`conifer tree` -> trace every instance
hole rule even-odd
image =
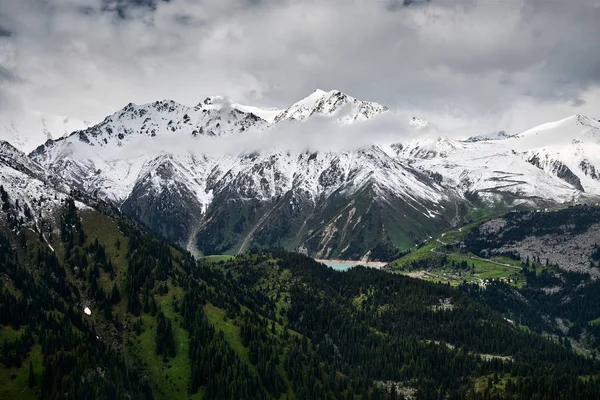
[[[35,374],[33,368],[32,362],[30,361],[29,365],[29,369],[28,384],[29,388],[33,388],[34,387],[36,383]]]

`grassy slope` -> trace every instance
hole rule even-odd
[[[213,263],[217,263],[221,261],[228,261],[234,258],[236,256],[230,255],[208,255],[210,256],[206,256],[202,257],[202,260],[207,261]]]
[[[143,323],[141,335],[131,334],[124,339],[127,354],[132,360],[141,360],[154,384],[158,398],[171,399],[202,399],[202,391],[191,397],[186,393],[190,369],[190,361],[188,356],[189,344],[188,332],[182,327],[182,318],[172,308],[173,297],[181,299],[183,295],[182,289],[174,286],[169,281],[169,292],[163,296],[154,295],[158,306],[168,318],[172,321],[177,351],[176,357],[165,362],[163,358],[155,355],[156,318],[144,313],[140,317]],[[97,236],[100,243],[104,245],[117,273],[116,281],[120,289],[124,287],[127,262],[125,256],[128,243],[127,238],[120,232],[116,223],[108,217],[95,212],[82,212],[81,214],[87,237],[86,245],[93,242]],[[225,311],[208,303],[204,308],[207,319],[218,330],[222,330],[226,340],[242,361],[246,362],[253,373],[257,373],[256,368],[250,364],[248,349],[242,345],[238,327],[234,320],[225,318]],[[202,258],[218,268],[222,262],[228,262],[234,256],[224,255],[217,255]],[[101,279],[106,290],[111,289],[113,282],[104,274]],[[125,302],[121,301],[114,309],[126,316]],[[126,323],[132,323],[136,318],[129,316]],[[278,331],[284,328],[277,324]],[[281,308],[285,306],[282,300]],[[285,280],[287,275],[281,276]]]
[[[280,295],[279,299],[276,303],[277,308],[276,315],[276,319],[281,317],[281,311],[290,305],[283,300],[290,294],[286,289],[294,278],[292,272],[288,269],[282,269],[273,259],[259,267],[266,275],[256,283],[254,289],[259,290],[273,299],[278,291]],[[249,356],[249,349],[244,346],[241,340],[239,327],[237,321],[226,317],[226,311],[211,304],[204,305],[204,311],[207,318],[217,331],[223,331],[224,337],[227,342],[236,353],[241,360],[245,361],[251,373],[258,374],[255,366],[250,363]],[[280,363],[277,368],[288,389],[286,394],[282,394],[281,399],[292,400],[296,398],[282,363]],[[285,328],[275,320],[275,327],[277,334],[281,334]],[[215,268],[227,269],[226,264],[219,262],[214,264]],[[286,356],[288,351],[288,347],[280,349],[280,356]],[[300,337],[303,336],[294,330],[288,329],[289,333]],[[256,256],[250,255],[243,255],[249,260],[254,260]],[[264,317],[260,317],[267,320],[268,326],[271,326],[272,320]],[[234,271],[228,270],[235,276],[238,274]]]
[[[193,396],[187,394],[190,366],[188,354],[189,337],[182,325],[182,318],[172,309],[173,296],[182,297],[182,289],[169,284],[169,292],[163,296],[155,295],[157,305],[172,322],[177,349],[176,357],[165,362],[155,354],[156,317],[141,313],[142,332],[139,337],[132,333],[119,336],[100,313],[95,312],[94,303],[91,302],[92,315],[84,317],[93,320],[101,330],[104,325],[106,335],[116,335],[112,338],[120,338],[124,353],[131,364],[139,364],[140,360],[144,368],[155,383],[157,399],[201,399],[201,392]],[[116,276],[112,281],[109,275],[101,270],[99,282],[103,289],[109,292],[115,282],[123,295],[128,264],[126,257],[129,242],[127,237],[121,232],[117,223],[113,218],[93,210],[83,210],[79,212],[86,235],[85,247],[91,244],[96,240],[105,247],[107,256],[113,264]],[[15,398],[30,399],[39,398],[43,368],[42,364],[43,358],[40,346],[36,344],[28,356],[24,358],[21,368],[0,368],[0,398],[11,399]],[[112,308],[126,326],[138,319],[127,313],[125,301],[122,300]],[[28,247],[22,251],[29,260],[33,258],[40,244],[35,233],[28,234]],[[0,328],[0,344],[6,339],[11,342],[22,333],[23,329],[16,331],[9,326]],[[60,261],[64,259],[64,247],[57,235],[47,236]],[[30,360],[32,361],[37,380],[37,386],[32,389],[27,387]],[[75,277],[67,270],[68,279],[76,283]],[[177,250],[173,249],[174,256],[180,255]],[[14,289],[9,285],[5,285],[9,290]]]
[[[406,255],[392,262],[390,266],[394,271],[431,281],[436,281],[448,282],[452,285],[457,285],[464,281],[479,283],[487,279],[517,279],[515,285],[521,286],[524,282],[519,262],[505,257],[494,257],[489,260],[483,259],[473,254],[467,253],[454,246],[449,250],[444,248],[444,244],[453,244],[461,241],[471,229],[479,224],[472,223],[461,228],[446,232],[439,236],[426,242]],[[416,261],[424,261],[431,266],[438,265],[444,256],[440,253],[445,253],[449,264],[452,260],[457,264],[464,261],[471,267],[475,269],[474,273],[453,268],[448,264],[440,268],[432,268],[423,273],[408,272],[409,263]]]
[[[176,357],[165,362],[155,354],[156,317],[144,313],[140,317],[143,323],[141,336],[130,335],[124,338],[127,354],[142,361],[156,386],[157,395],[165,399],[201,399],[201,392],[191,397],[187,394],[187,386],[189,378],[190,364],[188,353],[189,343],[188,333],[182,326],[181,317],[172,309],[173,296],[182,297],[182,289],[173,286],[169,281],[169,292],[163,296],[154,295],[157,305],[172,322],[177,351]],[[116,222],[109,217],[94,211],[84,211],[80,213],[86,235],[86,246],[96,239],[106,247],[107,256],[111,259],[116,272],[116,279],[112,282],[107,274],[101,272],[100,282],[105,290],[111,290],[114,281],[124,294],[125,277],[128,267],[126,256],[128,245],[128,239],[121,232]],[[126,315],[125,302],[122,301],[113,308],[115,312]],[[130,317],[128,321],[133,322],[136,318]],[[177,251],[173,248],[174,256],[178,255]]]
[[[32,347],[30,352],[22,360],[21,368],[12,367],[7,369],[3,364],[0,364],[0,399],[37,399],[40,397],[42,376],[43,372],[43,356],[40,345],[36,343]],[[27,239],[27,246],[23,249],[19,249],[19,257],[26,259],[33,259],[37,253],[37,250],[40,245],[38,235],[31,230],[27,229],[24,232]],[[0,346],[6,341],[11,342],[19,338],[24,331],[23,327],[17,330],[10,325],[0,327]],[[22,298],[23,294],[20,290],[15,288],[10,280],[3,280],[1,287],[6,289],[18,298]],[[36,380],[36,385],[32,388],[28,388],[29,366],[31,360]],[[46,236],[52,242],[55,236],[46,234]]]
[[[240,335],[240,331],[239,327],[235,325],[233,321],[225,317],[226,312],[220,308],[216,307],[211,304],[204,305],[205,314],[209,322],[214,326],[217,331],[222,330],[224,334],[225,339],[240,358],[242,360],[248,363],[252,370],[255,371],[251,364],[249,362],[249,353],[247,348],[243,346]]]
[[[94,211],[83,211],[78,214],[82,217],[82,222],[86,236],[86,246],[90,245],[97,238],[99,243],[105,246],[107,255],[112,262],[116,272],[116,282],[120,289],[123,289],[124,279],[127,269],[126,250],[129,245],[128,238],[123,235],[119,229],[117,223],[109,217]],[[100,278],[100,283],[104,290],[109,292],[114,282],[109,279],[108,275],[102,271]]]
[[[598,318],[597,318],[588,322],[591,325],[600,325],[600,317]]]
[[[191,396],[187,395],[187,385],[189,380],[190,362],[188,354],[189,348],[189,337],[187,332],[182,326],[182,319],[173,309],[172,304],[174,296],[182,298],[182,288],[175,288],[169,285],[169,293],[163,296],[156,296],[156,302],[167,318],[172,321],[176,347],[176,357],[167,359],[166,363],[162,357],[155,354],[156,318],[148,314],[142,314],[141,318],[143,323],[142,334],[138,337],[132,337],[134,344],[132,351],[142,360],[147,367],[158,393],[165,399],[201,399],[201,393]]]
[[[27,357],[23,359],[21,368],[12,367],[10,368],[0,367],[0,398],[5,399],[21,399],[25,400],[32,399],[38,399],[40,394],[43,369],[42,363],[43,359],[40,346],[35,344]],[[35,376],[36,376],[36,385],[32,388],[28,388],[29,365],[30,361],[32,362]],[[0,332],[0,339],[3,344],[5,338],[15,334],[5,332],[6,329],[11,330],[10,327],[5,327]]]

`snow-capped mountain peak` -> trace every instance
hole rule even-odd
[[[250,113],[270,123],[272,123],[274,119],[281,111],[280,109],[270,109],[253,106],[244,105],[233,101],[232,99],[222,96],[209,96],[202,102],[196,106],[196,109],[211,110],[221,110],[224,108],[234,109],[244,113]]]
[[[530,137],[543,135],[543,139],[572,139],[577,137],[575,136],[583,136],[591,130],[593,131],[600,130],[600,121],[594,120],[594,119],[581,114],[576,114],[560,120],[546,123],[534,127],[520,133],[517,137]]]
[[[412,117],[409,122],[409,126],[410,126],[415,129],[420,130],[428,130],[437,131],[437,127],[433,124],[430,121],[415,117]]]
[[[506,131],[502,130],[498,131],[495,131],[485,134],[470,137],[464,140],[465,142],[469,142],[492,141],[503,140],[512,137],[512,135],[508,134]]]
[[[135,138],[142,137],[153,137],[159,135],[216,136],[240,133],[252,128],[263,129],[269,124],[254,113],[247,110],[228,99],[220,96],[214,96],[209,98],[195,107],[189,107],[171,100],[165,100],[139,105],[132,103],[106,118],[100,123],[85,130],[74,132],[80,140],[94,146],[104,146],[115,143],[119,146]]]
[[[460,220],[464,209],[480,201],[493,204],[545,206],[600,195],[600,122],[580,114],[533,128],[512,137],[502,131],[461,140],[447,136],[431,122],[415,117],[407,121],[401,112],[356,127],[357,132],[381,130],[408,131],[380,145],[375,141],[349,148],[338,146],[312,148],[308,151],[269,147],[271,137],[282,137],[277,130],[280,122],[293,133],[308,129],[318,134],[338,128],[332,125],[363,121],[387,112],[387,108],[377,103],[361,101],[339,91],[316,91],[282,111],[242,105],[224,96],[209,96],[192,108],[169,99],[141,105],[131,103],[93,127],[75,132],[68,137],[49,141],[27,156],[0,142],[0,167],[14,174],[23,172],[43,182],[52,177],[65,186],[112,203],[125,213],[147,224],[157,232],[188,247],[205,252],[244,251],[251,244],[270,246],[291,238],[314,254],[351,257],[350,249],[362,257],[370,246],[354,248],[355,237],[378,237],[384,232],[395,232],[418,241]],[[242,149],[249,140],[267,144],[248,153],[211,151],[222,144],[237,146]],[[193,136],[216,136],[206,141]],[[364,224],[367,214],[375,223]],[[192,142],[178,139],[192,135]],[[263,130],[254,137],[251,130]]]
[[[336,119],[341,123],[348,123],[365,120],[387,111],[388,108],[378,103],[359,100],[337,90],[325,91],[317,88],[313,93],[299,101],[277,115],[274,120],[275,123],[286,120],[302,121],[314,115],[329,116],[337,117]]]

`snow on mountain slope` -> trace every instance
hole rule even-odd
[[[50,139],[57,139],[67,135],[74,131],[87,128],[92,124],[88,122],[67,117],[41,113],[36,111],[32,111],[16,115],[4,116],[0,116],[0,140],[6,140],[21,150],[27,152],[31,151],[41,144]]]
[[[139,106],[132,103],[108,117],[100,123],[85,130],[75,132],[68,137],[46,143],[31,153],[31,158],[46,166],[51,172],[62,176],[83,191],[121,204],[132,191],[138,181],[161,163],[165,155],[164,145],[169,142],[174,148],[180,140],[185,141],[180,152],[181,166],[190,165],[179,170],[197,169],[197,161],[201,156],[190,161],[185,154],[201,154],[203,150],[185,147],[195,144],[191,138],[212,136],[235,135],[250,130],[260,130],[268,127],[268,123],[250,111],[248,107],[239,105],[224,97],[214,96],[207,98],[195,107],[188,107],[172,101],[159,101]],[[192,183],[198,181],[208,171],[203,169],[189,179],[182,175],[176,178]],[[205,199],[211,197],[204,192],[198,196]],[[161,138],[161,142],[152,139],[157,136]],[[137,148],[141,144],[145,145],[141,151]],[[194,188],[196,192],[200,193],[200,189]]]
[[[153,137],[157,135],[166,136],[172,136],[175,140],[179,135],[196,136],[218,136],[241,133],[249,129],[263,129],[269,124],[253,113],[243,111],[235,107],[235,104],[220,97],[209,97],[195,107],[189,107],[170,100],[162,101],[141,105],[129,104],[100,123],[86,130],[77,133],[79,140],[95,146],[105,146],[112,142],[120,146],[140,136]]]
[[[559,121],[545,124],[528,130],[520,134],[496,140],[472,140],[460,142],[451,139],[430,137],[393,146],[400,157],[413,157],[417,159],[412,163],[420,169],[433,172],[443,177],[444,184],[455,186],[466,192],[476,192],[493,201],[508,195],[527,202],[545,199],[560,203],[579,199],[583,194],[600,197],[600,123],[588,117],[577,115]]]
[[[570,183],[580,191],[597,195],[600,191],[600,122],[582,115],[575,115],[559,121],[544,124],[521,133],[511,141],[513,147],[520,149],[529,163]]]
[[[2,177],[0,184],[8,194],[10,200],[11,206],[17,210],[19,216],[33,219],[37,219],[40,214],[44,217],[51,217],[58,210],[62,203],[68,196],[61,192],[55,190],[50,186],[38,179],[15,169],[10,168],[3,164],[0,164],[0,174]]]
[[[245,113],[251,113],[272,124],[275,118],[283,110],[279,109],[268,109],[252,106],[239,104],[226,97],[220,96],[212,96],[208,98],[212,104],[215,109],[225,107],[236,109]],[[203,107],[208,108],[208,106],[206,105]]]
[[[491,132],[489,133],[470,137],[464,140],[466,142],[476,142],[494,140],[501,140],[506,139],[511,137],[512,136],[502,130],[500,131]]]
[[[84,192],[113,202],[128,214],[142,221],[164,236],[181,243],[194,243],[195,232],[204,230],[198,242],[214,240],[206,249],[217,251],[246,248],[254,240],[273,246],[281,240],[329,255],[363,248],[359,236],[368,234],[372,241],[385,232],[403,240],[419,240],[460,219],[462,211],[476,194],[487,203],[543,205],[569,202],[583,197],[600,195],[600,123],[584,116],[574,116],[558,122],[544,125],[510,137],[502,132],[461,141],[448,137],[434,124],[414,117],[398,130],[410,130],[400,142],[362,145],[352,149],[308,151],[278,146],[251,151],[236,144],[255,138],[251,135],[269,133],[293,143],[298,140],[293,135],[304,135],[302,121],[312,121],[307,129],[331,132],[332,127],[364,121],[386,112],[387,108],[376,103],[362,102],[338,91],[317,91],[276,115],[217,96],[209,97],[195,107],[187,107],[172,101],[162,101],[139,106],[130,104],[95,126],[41,146],[29,155],[31,160]],[[349,226],[358,228],[363,214],[377,211],[380,225],[353,237]],[[206,146],[206,141],[234,143],[233,151],[217,152]],[[362,129],[377,129],[378,124],[362,125]],[[286,129],[291,122],[296,129]]]
[[[560,146],[570,142],[579,141],[577,142],[585,141],[600,142],[600,122],[584,115],[577,114],[558,121],[546,123],[527,130],[515,136],[519,140],[519,144],[534,147]]]
[[[0,184],[3,193],[0,206],[7,217],[0,220],[0,224],[7,224],[10,229],[16,224],[22,224],[38,232],[47,230],[48,221],[54,221],[68,196],[66,192],[69,188],[61,187],[62,181],[55,179],[46,179],[44,170],[28,158],[26,154],[15,148],[6,142],[0,140]],[[90,207],[76,200],[75,205],[82,210]]]
[[[392,146],[398,157],[413,160],[438,158],[445,158],[452,154],[467,148],[467,146],[457,140],[444,136],[435,135],[423,135],[419,138],[400,143],[393,144]]]
[[[44,174],[44,169],[35,163],[23,152],[17,149],[7,142],[0,140],[0,163],[10,168],[24,172],[32,176],[42,177]]]
[[[578,198],[581,194],[576,188],[557,177],[531,165],[523,156],[508,148],[499,148],[484,142],[476,145],[466,146],[459,148],[454,152],[445,153],[443,157],[422,158],[414,163],[416,167],[439,175],[444,185],[458,188],[461,193],[477,193],[485,200],[492,204],[501,202],[507,199],[515,199],[520,203],[527,203],[534,206],[539,201],[557,202],[558,203],[572,201]]]
[[[361,101],[336,90],[327,92],[318,89],[305,98],[297,102],[279,114],[274,119],[275,123],[285,120],[292,120],[301,121],[313,115],[329,116],[333,116],[341,123],[349,123],[357,121],[362,121],[382,113],[388,111],[387,107],[374,102]]]
[[[222,179],[226,181],[222,183],[216,180],[211,183],[210,191],[218,191],[228,187],[236,188],[240,198],[267,200],[293,190],[304,194],[314,201],[320,198],[326,197],[339,190],[349,197],[368,182],[375,182],[401,197],[425,199],[429,201],[440,201],[444,196],[438,186],[432,187],[420,181],[404,165],[401,161],[390,157],[377,145],[355,151],[335,152],[306,152],[298,153],[290,152],[268,153],[238,159],[225,174],[221,173]],[[214,172],[222,164],[220,160],[215,163]]]

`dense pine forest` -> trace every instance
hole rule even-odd
[[[0,398],[9,399],[339,399],[597,399],[600,392],[600,361],[575,353],[567,341],[529,331],[506,319],[498,303],[468,285],[459,289],[360,266],[341,273],[302,255],[278,251],[255,251],[236,257],[209,257],[197,260],[188,253],[147,233],[142,227],[114,213],[103,213],[90,209],[79,209],[73,200],[66,201],[59,216],[32,225],[16,211],[16,205],[3,195],[0,231]],[[581,302],[566,312],[584,312],[589,297],[583,293]],[[533,307],[527,320],[535,321]],[[382,249],[382,259],[389,253]]]

